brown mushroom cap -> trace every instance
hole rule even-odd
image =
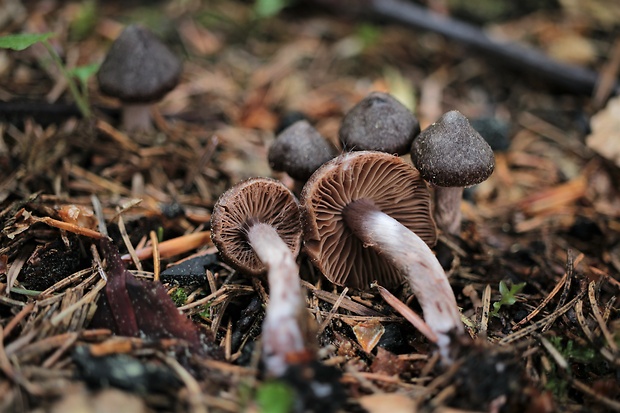
[[[182,69],[181,61],[148,29],[135,25],[128,25],[112,45],[97,74],[97,78],[100,90],[107,95],[119,98],[122,102],[139,103],[156,102],[177,85]]]
[[[268,224],[274,227],[282,239],[288,246],[295,256],[299,253],[302,235],[301,231],[299,203],[290,190],[280,182],[269,178],[251,178],[232,187],[220,197],[214,206],[211,221],[211,232],[212,240],[224,260],[233,267],[245,273],[256,275],[264,273],[267,269],[252,249],[247,240],[247,229],[253,224],[258,222]]]
[[[307,120],[299,120],[282,131],[270,147],[268,154],[268,160],[272,170],[285,172],[293,178],[300,181],[306,181],[312,174],[317,169],[324,163],[338,155],[336,150]]]
[[[454,109],[442,115],[439,120],[421,132],[412,144],[411,153],[412,162],[420,172],[424,179],[440,187],[464,187],[477,184],[487,179],[494,170],[495,162],[493,151],[486,141],[471,125],[466,117]]]
[[[357,151],[369,150],[401,155],[406,154],[410,149],[412,141],[420,131],[419,123],[410,110],[391,95],[381,92],[373,92],[355,105],[344,117],[339,132],[339,137],[345,149]]]
[[[435,244],[437,237],[435,224],[431,214],[428,188],[416,169],[399,157],[380,152],[363,151],[344,154],[328,162],[316,171],[304,187],[301,196],[305,245],[305,250],[313,262],[332,283],[365,289],[376,279],[383,286],[396,286],[403,282],[403,277],[394,266],[372,248],[366,248],[346,225],[342,213],[348,204],[358,199],[369,199],[383,212],[395,219],[415,233],[430,246]]]

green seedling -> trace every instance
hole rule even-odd
[[[89,102],[88,89],[87,83],[89,79],[99,71],[100,63],[94,63],[92,64],[84,65],[75,67],[68,70],[68,74],[78,80],[80,85],[81,95],[85,102]],[[80,108],[81,113],[86,116]],[[88,103],[86,103],[89,112]]]
[[[274,16],[278,14],[283,8],[287,6],[290,2],[289,0],[256,0],[253,9],[254,13],[257,18],[269,18]]]
[[[206,320],[210,320],[212,318],[211,303],[211,301],[203,306],[203,310],[198,313],[198,315],[202,318]]]
[[[577,363],[580,364],[579,369],[586,372],[592,371],[596,371],[600,365],[598,362],[598,352],[593,348],[580,346],[570,339],[564,344],[565,340],[563,337],[556,336],[548,338],[551,343],[560,353],[569,364]],[[554,362],[547,374],[547,382],[544,387],[553,393],[556,397],[561,399],[565,398],[570,384],[567,378],[567,373],[562,371]]]
[[[164,233],[164,228],[161,226],[160,225],[157,229],[157,236],[158,242],[162,242],[163,241]]]
[[[569,339],[564,347],[562,337],[556,336],[554,337],[550,337],[549,340],[553,345],[562,355],[565,359],[583,364],[593,363],[597,359],[598,353],[594,348],[586,347],[576,345],[574,341]]]
[[[58,68],[67,82],[71,94],[75,100],[77,106],[84,118],[88,118],[92,115],[88,102],[87,81],[98,69],[98,65],[94,64],[78,67],[71,69],[66,68],[60,57],[48,40],[55,35],[52,33],[32,34],[34,33],[23,33],[10,35],[0,36],[0,48],[21,51],[36,44],[41,44],[45,47],[54,63]],[[79,86],[76,82],[76,78],[79,82]]]
[[[365,23],[360,25],[356,29],[356,35],[358,39],[362,42],[364,49],[375,45],[379,42],[381,35],[381,30],[378,25],[369,24]]]
[[[281,381],[274,380],[265,382],[257,389],[256,396],[256,401],[259,407],[259,411],[262,413],[287,413],[292,411],[294,399],[294,390]]]
[[[499,290],[501,297],[499,301],[493,303],[493,311],[491,311],[490,315],[495,317],[499,317],[499,312],[502,306],[510,306],[516,303],[517,300],[516,295],[525,287],[526,283],[521,283],[512,285],[509,289],[504,281],[500,281],[499,286]]]
[[[171,298],[177,307],[183,306],[186,303],[187,299],[187,295],[186,291],[182,288],[178,288],[171,293]]]

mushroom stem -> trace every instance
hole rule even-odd
[[[121,121],[122,129],[128,132],[138,132],[136,131],[148,132],[153,130],[151,111],[151,104],[130,104],[124,103],[122,110],[122,119]]]
[[[262,223],[255,223],[248,228],[247,233],[248,242],[260,259],[268,267],[269,300],[263,325],[262,335],[263,339],[263,359],[268,375],[279,376],[283,374],[288,366],[287,358],[294,354],[303,353],[305,349],[303,335],[299,322],[302,316],[303,304],[301,289],[298,276],[299,270],[292,252],[271,225]]]
[[[461,211],[460,207],[463,191],[463,187],[442,187],[436,186],[435,188],[434,216],[437,226],[445,233],[453,235],[457,235],[460,233],[461,225]]]
[[[347,205],[343,212],[344,221],[353,233],[363,241],[365,246],[373,248],[387,259],[404,275],[417,298],[423,311],[426,322],[437,336],[437,344],[444,360],[450,361],[450,332],[464,333],[455,297],[444,271],[430,248],[420,237],[396,220],[378,209],[372,200],[366,199],[359,199]]]

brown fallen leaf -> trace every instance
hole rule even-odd
[[[218,349],[213,342],[213,337],[204,330],[199,330],[198,326],[179,312],[172,300],[161,283],[138,280],[125,268],[117,248],[109,239],[101,239],[102,256],[107,260],[107,272],[108,280],[104,295],[100,296],[97,310],[90,326],[101,328],[108,328],[116,334],[126,336],[150,339],[176,338],[184,340],[192,351],[202,355],[218,355]]]

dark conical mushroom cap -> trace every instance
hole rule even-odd
[[[419,122],[410,111],[396,99],[388,94],[380,92],[373,92],[353,107],[344,117],[339,132],[339,136],[344,149],[357,151],[368,150],[380,151],[392,154],[402,155],[407,153],[411,147],[411,143],[420,131]]]
[[[348,204],[358,199],[370,199],[381,210],[414,232],[430,246],[435,244],[437,237],[436,229],[430,208],[430,197],[428,188],[416,169],[399,157],[380,152],[363,151],[344,154],[326,163],[314,173],[302,190],[301,198],[304,230],[305,250],[313,262],[332,283],[366,289],[373,280],[378,280],[381,285],[394,286],[402,283],[402,275],[381,255],[372,248],[366,248],[346,225],[342,213]]]
[[[100,90],[107,95],[116,97],[125,102],[147,103],[157,101],[176,86],[181,73],[182,67],[180,60],[148,29],[135,25],[129,25],[121,34],[112,45],[97,74],[97,78]]]
[[[276,171],[284,171],[293,178],[300,181],[306,181],[312,174],[317,169],[323,164],[337,155],[336,149],[306,120],[301,120],[296,122],[282,131],[271,146],[268,153],[268,160],[272,169]]]
[[[454,110],[444,114],[440,119],[421,132],[413,143],[411,150],[412,161],[424,179],[438,186],[447,187],[464,187],[477,184],[487,179],[494,170],[495,162],[493,151],[489,145],[460,112]]]
[[[254,223],[265,223],[274,227],[282,239],[296,256],[300,252],[302,232],[301,228],[299,203],[290,190],[280,182],[269,178],[251,178],[236,185],[220,196],[213,209],[211,221],[211,231],[212,241],[220,253],[223,260],[235,268],[245,273],[256,275],[264,273],[267,269],[252,249],[247,240],[247,229]]]

